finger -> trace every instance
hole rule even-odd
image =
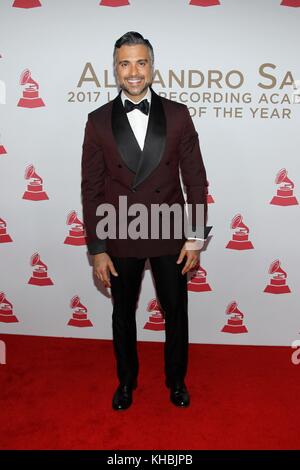
[[[101,274],[95,269],[93,273],[96,278],[102,281]]]
[[[188,272],[194,265],[195,264],[195,260],[193,259],[187,259],[187,260],[184,267],[182,271],[182,274],[185,274],[185,272]]]
[[[195,265],[195,263],[192,263],[188,266],[188,270],[186,271],[189,271],[193,269]]]
[[[103,279],[103,283],[105,287],[111,287],[109,276],[109,270],[107,267],[102,273]]]
[[[108,265],[111,273],[115,276],[118,276],[118,274],[114,266],[113,262],[110,262]]]
[[[184,251],[186,250],[182,250],[180,253],[180,254],[176,262],[178,264],[180,264],[183,260],[186,252]]]
[[[96,274],[97,279],[101,281],[104,286],[107,287],[106,282],[103,275],[101,273],[97,274],[99,273]]]
[[[182,269],[181,273],[184,274],[188,271],[188,266],[187,262],[184,266],[183,271]]]

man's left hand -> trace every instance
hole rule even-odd
[[[199,260],[199,257],[200,251],[204,244],[204,242],[199,240],[188,240],[184,245],[177,260],[177,264],[180,264],[183,260],[186,255],[186,261],[183,269],[180,273],[184,274],[194,267]]]

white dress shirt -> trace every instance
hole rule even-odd
[[[142,151],[143,150],[144,144],[148,123],[149,117],[149,113],[147,116],[138,109],[134,109],[126,114],[137,141]],[[145,99],[147,99],[149,103],[149,112],[150,114],[151,98],[151,92],[149,86],[146,94],[140,101],[136,102],[127,97],[127,96],[122,89],[121,98],[124,106],[126,98],[134,103],[137,104]]]

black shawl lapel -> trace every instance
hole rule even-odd
[[[140,148],[132,130],[124,109],[120,94],[116,97],[113,103],[112,114],[112,130],[121,156],[126,165],[131,171],[135,172],[135,176],[132,188],[134,188],[147,178],[150,174],[157,167],[161,160],[164,151],[166,140],[166,118],[161,99],[154,91],[150,88],[152,94],[149,118],[143,151]]]
[[[147,178],[154,169],[159,165],[165,148],[166,138],[166,118],[161,99],[150,87],[152,93],[150,111],[144,146],[132,187],[134,188]]]
[[[114,99],[113,103],[111,121],[113,134],[115,138],[119,152],[123,160],[126,165],[131,171],[136,172],[138,165],[140,160],[141,150],[133,132],[127,117],[122,101],[120,92],[118,96]]]

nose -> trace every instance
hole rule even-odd
[[[138,69],[136,64],[131,64],[130,67],[130,76],[137,76],[138,74]]]

